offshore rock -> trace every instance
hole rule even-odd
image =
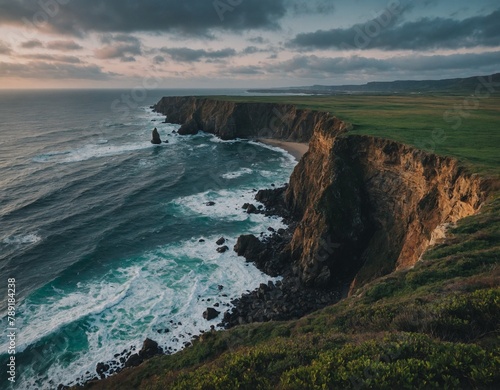
[[[155,127],[153,131],[152,132],[152,138],[151,143],[157,145],[162,143],[160,136],[156,127]]]
[[[218,248],[217,247],[217,252],[222,254],[223,253],[227,252],[229,249],[229,247],[225,245],[226,246],[222,246]]]

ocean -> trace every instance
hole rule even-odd
[[[201,315],[208,307],[218,306],[221,313],[229,308],[232,300],[272,279],[235,254],[232,248],[240,234],[266,234],[268,227],[284,227],[282,219],[245,213],[241,205],[254,202],[255,190],[286,184],[296,163],[295,159],[284,151],[248,140],[222,141],[207,133],[183,137],[172,132],[180,126],[163,122],[165,118],[149,109],[163,96],[227,94],[241,94],[245,91],[227,90],[156,90],[140,95],[129,90],[0,91],[0,327],[2,331],[0,389],[55,389],[59,384],[70,385],[84,382],[96,376],[96,364],[116,360],[115,355],[124,351],[138,351],[147,337],[156,340],[165,351],[179,351],[190,338],[217,325],[223,317],[207,322]],[[8,283],[15,279],[15,313],[8,312]],[[150,139],[154,126],[168,143],[152,146]],[[15,356],[15,383],[7,381],[9,356]],[[216,241],[223,236],[230,251],[218,254]],[[13,341],[16,355],[8,354]]]

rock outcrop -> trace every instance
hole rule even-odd
[[[240,103],[207,98],[185,97],[163,97],[154,107],[155,111],[166,115],[168,122],[182,124],[178,132],[180,135],[195,134],[199,131],[212,133],[225,140],[237,138],[272,138],[300,142],[308,142],[317,127],[340,127],[349,125],[330,115],[316,111],[300,109],[293,105],[257,103]]]
[[[151,143],[154,144],[161,144],[162,142],[160,136],[156,127],[155,127],[153,131],[152,132],[152,138]]]
[[[155,107],[156,111],[165,114],[169,122],[182,124],[179,134],[191,134],[200,130],[212,133],[224,139],[240,137],[271,137],[290,141],[309,142],[309,150],[295,168],[288,187],[259,193],[261,200],[271,200],[275,209],[297,221],[293,237],[279,256],[281,262],[288,261],[301,282],[307,287],[328,288],[339,283],[351,282],[351,292],[364,283],[395,270],[412,266],[441,232],[444,225],[477,212],[488,193],[489,183],[480,177],[467,173],[456,160],[427,153],[397,142],[368,136],[348,135],[349,125],[329,113],[298,109],[291,105],[256,103],[238,103],[207,98],[178,97],[162,99]],[[236,248],[237,252],[258,263],[262,269],[267,268],[262,264],[269,255],[255,237],[243,236],[238,241]]]
[[[477,176],[466,173],[456,160],[427,153],[396,142],[365,136],[334,137],[327,132],[316,132],[310,141],[310,152],[299,163],[292,175],[285,199],[287,206],[300,222],[295,231],[289,248],[291,259],[296,266],[302,281],[307,285],[327,285],[333,276],[346,280],[352,280],[351,291],[373,279],[399,269],[414,265],[445,224],[451,223],[477,212],[488,192],[488,182]]]

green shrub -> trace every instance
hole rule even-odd
[[[332,388],[353,389],[408,389],[429,388],[444,389],[477,387],[491,385],[500,379],[500,358],[474,345],[458,344],[437,341],[423,335],[413,334],[405,334],[390,337],[381,342],[366,342],[359,345],[347,345],[339,350],[323,353],[309,366],[292,369],[282,375],[281,384],[282,389],[328,389]]]

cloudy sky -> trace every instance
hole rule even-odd
[[[319,84],[360,84],[368,81],[403,79],[434,79],[494,73],[500,71],[500,2],[494,0],[167,0],[0,0],[0,88],[55,88],[134,87],[148,80],[152,86],[165,88],[262,87],[293,86]]]

